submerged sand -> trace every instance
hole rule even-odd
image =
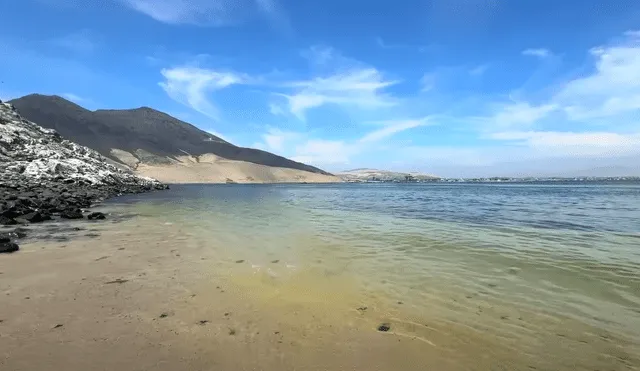
[[[143,216],[121,223],[75,224],[84,228],[74,240],[57,242],[35,241],[23,244],[19,253],[0,257],[0,370],[11,370],[366,370],[638,370],[638,359],[627,351],[629,346],[585,325],[569,321],[551,324],[541,315],[523,313],[529,322],[512,324],[523,336],[536,330],[549,332],[545,340],[525,347],[490,330],[482,331],[458,323],[430,320],[429,308],[403,308],[401,303],[385,304],[363,296],[348,275],[333,276],[311,271],[301,272],[281,282],[270,269],[257,270],[251,264],[191,238],[183,226],[171,224],[150,224]],[[376,330],[381,323],[388,323],[391,328],[387,333]],[[275,259],[269,263],[276,267],[285,262]]]

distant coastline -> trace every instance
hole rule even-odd
[[[371,179],[346,180],[345,183],[549,183],[553,182],[558,183],[566,183],[587,182],[591,183],[598,182],[640,182],[640,176],[622,176],[618,177],[521,177],[487,177],[465,178],[446,178],[424,179],[385,179],[387,180]]]

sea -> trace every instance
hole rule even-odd
[[[406,183],[390,184],[174,185],[167,191],[121,197],[107,202],[102,208],[114,214],[129,215],[155,227],[152,232],[161,240],[176,240],[176,249],[196,248],[214,250],[221,263],[210,268],[245,288],[247,295],[264,296],[266,305],[313,305],[330,315],[348,321],[368,313],[375,313],[366,324],[372,332],[383,331],[424,341],[425,347],[450,347],[474,357],[490,357],[491,349],[501,348],[514,359],[512,370],[529,363],[529,369],[639,370],[640,362],[640,182],[551,182],[547,183]]]

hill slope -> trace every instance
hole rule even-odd
[[[63,138],[53,130],[43,128],[21,117],[15,108],[0,101],[0,225],[12,225],[20,222],[38,222],[51,219],[52,215],[58,215],[64,218],[78,219],[83,217],[78,208],[86,208],[94,201],[122,193],[134,193],[156,189],[163,189],[167,187],[153,179],[136,176],[129,171],[124,171],[107,163],[104,157],[95,151]]]
[[[355,169],[341,172],[335,174],[343,180],[349,182],[359,182],[375,180],[382,181],[403,181],[407,179],[406,177],[410,177],[414,180],[422,180],[420,181],[440,179],[439,177],[434,175],[412,172],[411,173],[397,172],[375,169]]]
[[[198,171],[201,156],[208,155],[223,159],[260,165],[256,175],[250,166],[230,177],[231,181],[246,182],[269,182],[270,176],[262,177],[258,175],[268,167],[290,169],[305,172],[290,179],[275,177],[276,181],[338,181],[336,177],[315,167],[290,160],[262,150],[239,147],[164,113],[147,107],[125,110],[103,110],[91,111],[60,97],[34,94],[10,101],[24,117],[46,128],[54,129],[64,137],[90,148],[115,161],[141,171],[171,165],[179,170],[188,165],[190,169],[183,182],[193,181],[188,178],[194,171]],[[211,166],[203,166],[201,171],[211,171]]]

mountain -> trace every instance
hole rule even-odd
[[[404,181],[408,179],[419,181],[440,179],[440,177],[428,174],[413,172],[396,172],[384,170],[360,168],[361,169],[353,169],[337,173],[336,175],[344,181],[351,182],[378,181]]]
[[[10,225],[18,223],[18,218],[28,222],[38,222],[51,219],[52,215],[75,219],[84,218],[78,209],[87,207],[97,200],[124,193],[135,193],[157,189],[163,189],[167,187],[153,179],[137,176],[107,163],[104,157],[95,151],[66,139],[53,130],[44,128],[21,117],[14,107],[0,101],[0,225]]]
[[[90,111],[61,97],[33,94],[8,102],[14,105],[23,117],[44,127],[54,129],[65,138],[93,149],[114,161],[145,175],[152,173],[162,180],[181,182],[283,182],[290,181],[331,182],[339,180],[323,170],[261,150],[239,147],[194,126],[164,113],[147,107],[123,110],[102,110]]]

